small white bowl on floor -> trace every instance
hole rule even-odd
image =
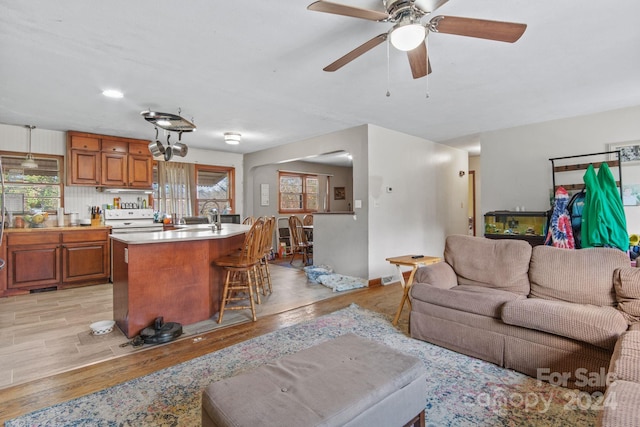
[[[112,332],[116,321],[110,320],[105,320],[103,321],[99,321],[91,324],[90,326],[93,335],[103,335]]]

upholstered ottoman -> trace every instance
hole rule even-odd
[[[411,424],[424,426],[424,411],[426,403],[426,374],[422,362],[417,358],[400,353],[388,347],[352,334],[347,334],[239,375],[212,383],[202,394],[202,425],[219,427],[274,426],[363,426],[400,427]]]

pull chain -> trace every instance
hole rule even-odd
[[[426,99],[430,99],[429,86],[429,71],[430,67],[429,60],[428,51],[429,53],[428,45],[428,41],[429,37],[427,36],[425,39],[424,44],[425,42],[425,48],[427,52],[427,60],[426,58],[427,63],[426,65],[427,69],[427,73],[425,81],[426,87]]]
[[[389,97],[391,96],[389,88],[390,82],[390,50],[389,45],[390,43],[388,37],[387,39],[387,44],[386,42],[387,52],[387,89],[386,96]]]

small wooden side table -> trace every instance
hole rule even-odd
[[[419,266],[434,264],[443,260],[439,257],[423,256],[416,258],[412,255],[405,255],[403,256],[387,258],[385,260],[397,266],[400,277],[401,284],[403,288],[403,295],[395,317],[392,323],[394,326],[398,323],[405,301],[409,302],[410,307],[411,303],[408,297],[410,288],[413,282],[414,276]],[[408,280],[405,282],[401,266],[407,266],[412,267]]]

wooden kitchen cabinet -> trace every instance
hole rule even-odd
[[[90,134],[74,133],[70,133],[67,138],[68,142],[67,157],[68,170],[67,177],[67,185],[87,185],[96,186],[100,185],[101,180],[100,145],[100,139]]]
[[[69,285],[91,281],[104,281],[108,280],[109,274],[109,256],[108,233],[107,229],[100,231],[82,231],[62,233],[62,244],[61,248],[62,264],[62,285]]]
[[[7,269],[8,271],[7,265],[8,265],[7,261],[6,238],[6,234],[5,232],[0,243],[0,257],[4,262],[4,267],[0,271],[0,297],[7,288]]]
[[[152,156],[148,155],[130,154],[128,158],[129,169],[128,173],[129,183],[129,187],[136,188],[149,188],[153,180],[153,160]]]
[[[60,249],[58,233],[30,233],[28,234],[10,234],[7,238],[7,247],[8,289],[25,288],[31,289],[55,286],[60,282]]]
[[[101,185],[113,187],[127,187],[128,181],[127,154],[107,152],[102,152],[101,157],[102,174],[101,179]]]
[[[79,228],[61,230],[53,229],[8,232],[6,240],[6,286],[0,279],[0,296],[13,295],[46,288],[62,289],[68,287],[92,284],[105,283],[109,280],[110,260],[109,229],[100,227],[99,229],[86,230]]]
[[[153,158],[148,149],[148,141],[126,138],[69,131],[67,135],[67,156],[68,162],[67,177],[67,185],[83,185],[99,187],[106,187],[125,188],[130,187],[144,189],[150,189],[152,185],[152,176]]]

